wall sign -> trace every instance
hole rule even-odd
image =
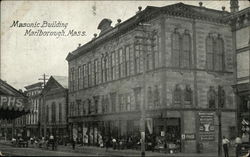
[[[10,96],[6,96],[0,95],[0,107],[7,108],[7,107],[22,108],[24,107],[23,100],[24,102],[23,98],[21,98]]]
[[[201,141],[211,141],[215,140],[215,136],[214,119],[214,113],[212,112],[199,112],[199,122],[200,120],[199,126],[200,124],[199,128],[199,132]]]

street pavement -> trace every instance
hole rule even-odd
[[[35,146],[29,145],[29,148],[21,148],[13,147],[9,141],[5,142],[4,141],[0,141],[0,152],[1,150],[4,155],[10,155],[15,156],[13,155],[24,156],[139,156],[141,155],[139,150],[123,149],[125,150],[114,150],[110,147],[106,152],[106,148],[102,148],[93,146],[80,146],[76,145],[75,150],[73,150],[71,145],[65,146],[60,145],[58,146],[56,151],[48,150],[47,150],[43,148],[38,148]],[[174,157],[215,157],[217,156],[216,152],[197,154],[199,153],[183,153],[169,154],[157,152],[147,151],[145,152],[146,156],[153,156]],[[230,150],[230,157],[235,157],[234,150]]]

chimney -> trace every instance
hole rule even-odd
[[[116,26],[120,24],[121,23],[121,19],[117,19],[117,23]]]
[[[82,46],[81,45],[79,42],[78,47],[78,48]]]
[[[137,14],[141,12],[142,8],[140,5],[138,8],[138,11],[135,13]]]
[[[222,6],[222,11],[225,11],[225,6]]]
[[[230,9],[232,13],[239,11],[239,7],[238,2],[239,4],[238,0],[230,0]]]
[[[203,3],[201,2],[199,2],[199,6],[202,7]]]

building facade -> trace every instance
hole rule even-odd
[[[153,139],[166,144],[162,147],[175,147],[177,151],[188,152],[198,152],[197,145],[202,143],[205,153],[217,150],[221,134],[231,138],[236,137],[236,109],[234,95],[232,87],[234,75],[234,59],[231,28],[229,23],[224,19],[231,14],[224,10],[220,11],[204,8],[201,2],[199,7],[179,3],[163,7],[154,7],[150,6],[143,10],[139,9],[135,16],[121,23],[121,19],[113,28],[109,19],[103,19],[98,27],[101,31],[97,38],[96,34],[91,41],[71,52],[67,57],[69,72],[69,93],[68,114],[71,136],[79,138],[83,137],[84,142],[95,146],[104,137],[110,136],[130,142],[140,142],[140,128],[141,110],[145,109],[146,142]],[[219,134],[219,123],[223,132]]]
[[[67,126],[67,112],[68,82],[68,78],[63,76],[51,76],[47,82],[44,89],[43,88],[42,95],[43,102],[42,113],[41,118],[42,136],[48,136],[52,134],[58,137],[58,138],[62,138],[63,136],[67,136],[67,131],[68,133]]]
[[[234,90],[236,94],[237,102],[237,113],[238,135],[243,138],[241,139],[246,142],[250,142],[250,86],[250,8],[246,8],[246,9],[239,11],[234,12],[229,18],[231,21],[233,37],[233,41],[236,60],[235,59],[236,64],[235,75],[235,85],[233,85]]]
[[[17,125],[21,127],[21,130],[19,131],[25,131],[27,137],[36,137],[40,136],[39,133],[40,122],[39,121],[39,111],[41,100],[41,96],[40,96],[42,89],[42,84],[44,83],[39,82],[26,86],[25,87],[26,91],[26,95],[28,96],[31,107],[32,112],[29,114],[25,115],[25,118],[23,117],[18,118],[16,121]],[[24,123],[25,125],[24,129],[22,129],[22,126]]]

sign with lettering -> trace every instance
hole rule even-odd
[[[193,133],[185,133],[185,140],[195,140],[195,134]]]
[[[200,112],[199,115],[199,119],[200,123],[199,130],[201,141],[211,141],[215,140],[215,136],[214,119],[214,113],[212,112]]]
[[[19,97],[9,96],[0,95],[0,108],[12,108],[12,107],[20,109],[24,108],[24,99]]]

